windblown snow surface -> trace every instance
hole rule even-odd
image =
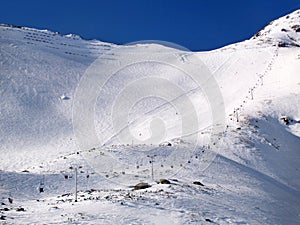
[[[193,52],[178,54],[178,58],[188,64],[190,54],[199,58],[208,68],[216,80],[222,94],[225,108],[225,119],[224,132],[217,134],[217,143],[211,143],[208,135],[211,130],[211,119],[208,106],[204,104],[205,97],[184,74],[164,65],[151,62],[127,67],[117,73],[102,90],[95,105],[95,127],[99,140],[99,145],[89,149],[80,149],[74,134],[72,115],[76,89],[89,66],[99,57],[105,55],[102,59],[104,63],[114,59],[115,55],[109,53],[116,45],[94,40],[84,40],[75,35],[61,35],[50,31],[4,25],[0,26],[0,173],[0,224],[220,224],[299,224],[300,218],[300,35],[300,11],[298,10],[271,23],[249,40],[207,52]],[[118,143],[111,119],[110,107],[115,104],[114,98],[134,81],[152,77],[153,73],[181,87],[192,101],[199,116],[199,141],[196,147],[190,142],[189,138],[180,136],[181,119],[183,114],[188,116],[191,110],[188,106],[178,113],[171,103],[154,95],[140,100],[131,109],[126,123],[137,140],[144,140],[156,130],[149,130],[150,122],[154,119],[164,122],[166,131],[159,143],[138,142]],[[201,155],[216,148],[216,157],[205,170],[200,166],[205,163]],[[167,48],[156,44],[132,45],[128,49],[143,48]],[[133,191],[133,186],[140,182],[148,182],[149,188]],[[75,168],[77,168],[78,199],[75,203]],[[162,184],[159,179],[168,179],[169,184]],[[150,87],[144,85],[139,88],[146,92]],[[179,99],[176,105],[185,105]],[[186,155],[186,149],[194,149]],[[13,202],[9,203],[8,198],[12,198]]]

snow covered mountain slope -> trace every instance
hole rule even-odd
[[[104,51],[109,50],[113,45],[97,41],[86,41],[74,36],[62,36],[52,32],[25,28],[19,28],[7,26],[0,26],[1,40],[1,97],[6,100],[1,102],[1,144],[3,153],[11,153],[18,149],[18,154],[24,152],[26,158],[26,152],[38,150],[45,148],[46,154],[51,154],[51,151],[58,149],[60,145],[68,146],[62,150],[69,148],[70,137],[72,136],[71,123],[72,112],[71,110],[72,100],[62,99],[61,96],[72,97],[79,80],[85,70],[90,63]],[[51,146],[49,152],[45,146]]]
[[[256,34],[252,39],[254,40],[258,40],[260,42],[267,42],[271,43],[278,44],[283,47],[286,46],[295,46],[299,47],[300,37],[299,32],[300,34],[300,25],[299,27],[300,17],[299,19],[300,11],[298,10],[293,13],[272,22],[267,26]]]
[[[5,25],[0,25],[0,143],[0,167],[1,221],[13,224],[72,223],[99,224],[229,224],[297,224],[300,218],[300,69],[300,9],[273,22],[249,40],[209,52],[183,52],[174,55],[188,65],[190,57],[198,57],[214,75],[223,98],[225,110],[225,121],[224,132],[218,135],[218,143],[210,143],[208,135],[211,130],[211,113],[202,90],[198,89],[188,76],[169,66],[151,62],[126,67],[107,82],[95,104],[95,126],[99,141],[99,145],[89,149],[79,149],[74,133],[72,117],[76,89],[88,69],[97,58],[102,56],[102,61],[108,64],[119,56],[114,53],[115,45],[94,40],[86,41],[75,35],[63,36],[53,32]],[[129,88],[136,88],[134,81],[153,81],[154,77],[162,78],[182,88],[192,103],[198,119],[198,142],[195,148],[189,137],[181,137],[182,118],[192,118],[191,108],[179,97],[169,103],[158,96],[149,95],[144,99],[138,98],[153,88],[152,83],[139,84],[133,97],[137,100],[130,110],[125,126],[116,131],[110,108],[118,102],[115,98]],[[207,162],[201,157],[212,149],[213,145],[217,145],[217,156],[205,171],[201,166]],[[168,48],[163,46],[146,44],[128,46],[128,52],[141,48],[155,49],[159,52]],[[78,168],[78,202],[74,202],[74,167]],[[141,181],[150,183],[151,187],[144,190],[133,191],[131,186]],[[145,142],[153,133],[159,136],[159,142]],[[156,184],[160,178],[168,178],[171,184]],[[163,86],[167,93],[173,93],[171,87]],[[127,128],[135,138],[132,142],[127,133]],[[6,201],[10,195],[15,201],[11,204]],[[179,113],[174,105],[184,106]],[[117,141],[121,134],[126,142]],[[165,127],[160,124],[151,126],[162,120]],[[132,101],[125,96],[122,101]],[[44,192],[37,191],[43,186]]]

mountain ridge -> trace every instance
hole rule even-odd
[[[299,16],[300,14],[300,10],[298,9],[286,15],[274,20],[265,26],[248,40],[256,40],[259,42],[266,42],[272,44],[278,44],[283,45],[280,47],[288,46],[294,46],[299,47],[300,20]],[[118,46],[112,43],[102,41],[95,39],[86,39],[77,34],[62,34],[58,32],[47,30],[42,30],[21,26],[10,24],[5,24],[1,23],[0,27],[5,27],[9,28],[18,29],[30,32],[30,31],[50,35],[57,35],[65,38],[90,42],[105,45],[105,44]],[[281,27],[277,27],[280,23]],[[291,33],[291,35],[288,34]],[[213,50],[208,51],[214,51]]]

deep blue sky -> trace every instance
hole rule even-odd
[[[65,34],[74,33],[88,39],[97,39],[120,44],[143,40],[162,40],[176,43],[192,50],[205,50],[214,49],[222,46],[249,38],[272,20],[300,8],[300,0],[252,0],[248,1],[240,0],[130,0],[60,0],[50,0],[46,1],[38,0],[3,0],[0,4],[0,23],[4,23],[46,29],[59,32]]]

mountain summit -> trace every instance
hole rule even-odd
[[[293,12],[270,23],[264,28],[257,33],[252,39],[258,40],[260,42],[265,42],[273,44],[277,44],[282,47],[287,46],[293,46],[300,47],[300,10],[297,10]]]

